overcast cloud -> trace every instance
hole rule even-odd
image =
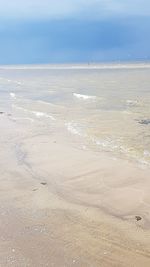
[[[133,60],[150,60],[150,37],[149,33],[150,25],[150,0],[58,0],[0,0],[0,64],[48,63],[55,62],[75,62],[104,61]]]
[[[0,16],[6,19],[11,18],[36,18],[45,18],[54,19],[63,18],[78,17],[94,19],[100,19],[104,17],[117,16],[145,16],[150,15],[150,0],[0,0]]]

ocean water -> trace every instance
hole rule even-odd
[[[83,147],[91,150],[107,152],[114,156],[126,158],[146,165],[150,165],[150,64],[131,63],[133,64],[71,65],[54,65],[22,66],[0,66],[0,107],[2,111],[10,112],[19,119],[26,119],[30,123],[40,120],[47,125],[61,125],[64,131],[66,131],[82,140]]]

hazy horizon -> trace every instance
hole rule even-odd
[[[144,65],[149,68],[150,66],[150,59],[148,60],[144,60],[140,59],[142,60],[122,60],[118,61],[114,60],[110,61],[99,61],[95,62],[93,61],[73,62],[57,62],[37,63],[21,63],[15,64],[11,63],[5,64],[0,64],[0,68],[4,67],[4,68],[24,66],[28,67],[40,66],[38,67],[43,66],[43,67],[46,66],[55,67],[64,66],[76,66],[74,67],[81,66],[85,66],[86,68],[95,67],[93,66],[102,67],[106,65],[107,67],[116,65],[119,69],[119,66],[123,65],[127,66],[128,65],[134,68],[134,65],[138,65],[140,69],[141,65],[143,67]]]

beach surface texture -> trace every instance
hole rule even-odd
[[[8,267],[12,266],[16,267],[39,266],[70,267],[74,266],[83,267],[150,267],[150,151],[148,106],[150,98],[150,90],[148,86],[150,79],[150,67],[146,65],[107,66],[86,67],[82,66],[64,66],[4,67],[0,68],[0,215],[0,266]]]

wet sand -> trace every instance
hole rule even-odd
[[[67,266],[88,266],[92,267],[103,266],[137,266],[150,266],[150,196],[149,192],[150,184],[150,170],[127,160],[114,158],[107,153],[92,151],[88,149],[81,149],[75,144],[79,142],[78,136],[74,136],[60,128],[47,128],[40,121],[20,120],[5,113],[0,115],[0,160],[1,164],[0,175],[0,266],[54,266],[58,267]]]

